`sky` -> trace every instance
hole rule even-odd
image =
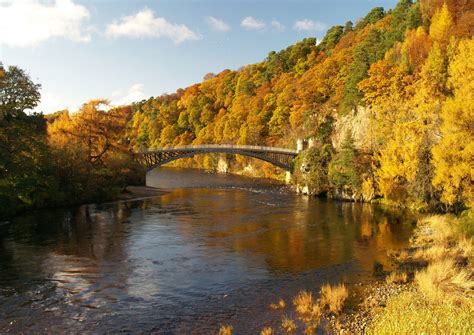
[[[40,83],[42,99],[36,110],[46,114],[67,108],[74,112],[82,103],[95,98],[108,98],[113,105],[125,104],[166,93],[171,93],[200,81],[208,73],[218,73],[225,69],[237,69],[244,65],[264,60],[270,50],[278,51],[306,37],[322,38],[329,27],[351,20],[355,22],[375,7],[393,8],[397,0],[171,0],[0,0],[0,60],[4,66],[16,65],[25,70],[35,82]]]

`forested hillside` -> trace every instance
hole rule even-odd
[[[270,52],[263,62],[246,66],[236,71],[225,70],[218,74],[207,74],[203,82],[178,91],[174,94],[161,96],[137,103],[132,106],[134,112],[130,127],[130,138],[135,149],[176,145],[210,143],[228,143],[295,147],[296,138],[315,138],[317,143],[301,157],[295,169],[296,181],[308,185],[312,194],[343,194],[354,199],[370,200],[382,196],[387,201],[419,208],[455,209],[472,205],[474,93],[474,1],[422,0],[416,3],[409,0],[401,0],[394,9],[387,11],[379,7],[373,9],[360,21],[330,28],[320,44],[313,38],[307,38],[279,52]],[[216,166],[215,158],[197,156],[193,162],[189,161],[180,164],[212,168]],[[242,169],[250,160],[239,157],[233,169]],[[266,164],[263,170],[267,176],[279,172]],[[261,164],[251,160],[252,165]]]
[[[474,201],[473,173],[474,169],[474,2],[470,0],[424,0],[414,3],[410,0],[402,0],[392,9],[375,8],[357,22],[331,27],[321,41],[310,37],[278,52],[270,52],[263,62],[204,76],[204,81],[170,95],[164,95],[111,110],[106,100],[93,100],[84,104],[78,112],[61,111],[47,117],[26,113],[40,101],[39,85],[33,83],[24,71],[16,67],[5,68],[0,64],[0,216],[24,209],[107,199],[144,173],[130,160],[130,151],[172,145],[197,144],[241,144],[295,147],[297,138],[312,139],[312,145],[296,161],[293,175],[295,184],[306,185],[310,193],[368,201],[379,199],[389,203],[428,210],[458,211],[471,207]],[[278,177],[283,172],[265,163],[239,156],[230,163],[234,172],[253,166],[253,175]],[[217,156],[200,156],[179,160],[176,164],[212,169],[217,167]]]

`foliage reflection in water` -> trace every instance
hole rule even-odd
[[[156,331],[160,333],[207,333],[216,331],[222,323],[233,324],[236,332],[256,332],[263,324],[278,327],[283,311],[272,311],[266,307],[280,298],[289,300],[302,288],[316,292],[325,282],[354,281],[370,277],[374,262],[380,262],[388,267],[387,251],[405,245],[412,230],[408,217],[398,212],[388,212],[374,205],[334,202],[295,196],[277,184],[238,177],[214,176],[200,172],[163,169],[149,174],[148,182],[155,185],[159,181],[164,187],[181,186],[189,179],[193,188],[176,188],[161,196],[147,199],[85,206],[70,210],[50,210],[22,216],[0,227],[0,331],[61,331],[67,329],[97,331]]]

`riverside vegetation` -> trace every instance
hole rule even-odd
[[[377,334],[434,332],[463,333],[472,328],[473,291],[473,216],[470,210],[474,202],[474,2],[451,0],[401,0],[392,10],[376,7],[358,22],[331,27],[319,44],[314,38],[307,38],[279,52],[270,52],[263,62],[204,76],[204,81],[172,94],[155,97],[126,106],[111,108],[104,99],[87,101],[77,112],[61,111],[47,116],[26,113],[40,102],[39,86],[19,67],[0,68],[0,217],[6,217],[22,210],[110,199],[127,185],[142,182],[145,173],[129,158],[131,150],[169,145],[226,143],[293,147],[297,138],[313,138],[313,145],[295,161],[294,181],[307,186],[311,194],[380,202],[432,212],[451,212],[458,216],[435,216],[420,222],[411,248],[396,255],[401,268],[388,276],[385,285],[398,287],[381,310],[367,302],[374,314],[363,330]],[[281,326],[290,332],[300,329],[315,330],[323,315],[338,315],[343,310],[348,288],[338,286],[322,289],[320,299],[315,301],[310,292],[303,292],[293,301],[298,321],[284,316]],[[176,162],[180,165],[216,169],[217,156],[197,156]],[[281,172],[266,163],[251,161],[262,176],[281,178]],[[231,161],[233,171],[242,170],[251,162],[246,158],[238,156]],[[342,325],[346,319],[350,328],[350,314],[340,316]],[[231,332],[232,327],[223,327],[223,332]]]
[[[115,108],[105,111],[107,100],[94,100],[84,104],[78,112],[72,115],[61,113],[44,116],[40,114],[28,114],[24,111],[35,107],[40,99],[40,85],[33,83],[24,70],[14,66],[4,69],[0,64],[0,219],[28,209],[68,205],[112,199],[129,184],[141,183],[145,173],[131,158],[127,145],[123,140],[125,125],[132,115],[129,108]]]
[[[295,183],[307,185],[311,194],[349,198],[353,200],[377,201],[429,211],[450,211],[458,213],[472,206],[474,190],[472,181],[474,149],[473,133],[474,69],[474,3],[470,1],[421,0],[415,3],[410,0],[401,0],[392,10],[376,7],[355,24],[331,27],[319,44],[314,38],[307,38],[279,52],[270,52],[263,62],[245,66],[236,71],[225,70],[216,75],[208,74],[203,82],[170,94],[111,109],[106,100],[93,100],[86,103],[76,112],[60,111],[52,115],[26,114],[26,110],[34,108],[40,100],[39,85],[32,82],[24,71],[16,67],[0,68],[0,119],[1,125],[0,182],[1,216],[29,208],[97,200],[107,197],[140,175],[130,159],[129,151],[171,145],[224,143],[294,147],[297,138],[313,138],[313,146],[297,159],[293,173]],[[268,164],[237,155],[231,163],[233,171],[242,170],[250,164],[259,166],[255,174],[282,178],[282,172]],[[211,169],[217,169],[217,156],[199,155],[193,158],[179,160],[174,164]]]
[[[344,284],[330,285],[323,285],[318,294],[318,299],[309,291],[301,291],[293,300],[293,310],[281,298],[278,303],[271,304],[270,308],[282,314],[280,326],[276,328],[266,327],[262,328],[261,334],[315,334],[318,328],[323,326],[328,333],[352,334],[471,334],[474,327],[474,278],[473,274],[474,262],[474,217],[470,210],[457,217],[450,215],[438,215],[426,217],[420,220],[407,249],[390,251],[397,265],[391,273],[378,270],[378,280],[363,288],[361,303],[351,307],[347,305],[349,290]],[[219,331],[219,335],[231,335],[233,328],[229,325],[223,325]]]

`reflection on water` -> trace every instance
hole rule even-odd
[[[152,331],[165,334],[204,333],[214,332],[222,322],[234,324],[237,332],[248,333],[259,329],[264,324],[278,324],[281,315],[265,307],[280,297],[288,299],[303,287],[317,291],[323,282],[352,281],[370,277],[375,260],[389,266],[385,251],[405,245],[411,231],[407,218],[400,213],[387,212],[376,206],[326,201],[294,196],[278,184],[235,177],[214,176],[200,172],[162,169],[149,174],[147,183],[168,188],[179,187],[162,196],[143,200],[84,206],[73,210],[49,210],[16,218],[11,224],[0,226],[0,331],[112,331]],[[181,188],[188,184],[194,188]]]

